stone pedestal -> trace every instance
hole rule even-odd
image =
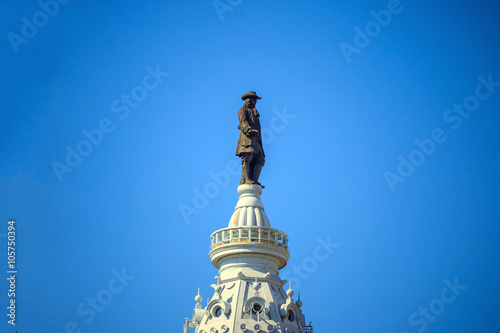
[[[259,196],[262,194],[262,187],[258,185],[250,185],[247,184],[238,186],[238,193],[240,197],[234,211],[229,223],[229,227],[244,226],[257,226],[270,228],[270,222],[264,210],[264,207]]]

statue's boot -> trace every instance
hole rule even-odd
[[[245,184],[246,180],[246,174],[245,167],[246,166],[242,165],[242,173],[240,181],[240,185]]]
[[[254,183],[252,179],[252,172],[251,168],[246,161],[243,163],[242,164],[242,177],[240,183],[241,184],[252,184]]]
[[[253,179],[255,182],[255,183],[259,185],[263,188],[265,188],[265,186],[261,185],[259,181],[258,183],[258,180],[260,176],[261,171],[263,167],[263,164],[256,164],[254,170],[254,175]]]

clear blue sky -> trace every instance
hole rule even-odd
[[[206,304],[217,271],[208,259],[209,235],[227,225],[237,200],[238,171],[230,169],[239,162],[235,154],[240,96],[252,89],[263,97],[257,105],[265,132],[266,163],[260,180],[266,186],[262,198],[272,226],[289,233],[291,258],[283,273],[301,294],[306,321],[313,321],[317,333],[497,332],[500,289],[498,285],[500,169],[499,149],[500,93],[499,4],[495,1],[315,1],[221,1],[217,10],[212,1],[72,1],[56,6],[52,0],[41,0],[41,5],[35,1],[3,1],[0,7],[1,36],[0,189],[0,265],[3,277],[7,277],[6,233],[9,219],[17,220],[17,327],[7,324],[8,281],[0,281],[0,332],[176,332],[180,332],[185,317],[191,317],[198,286]],[[328,240],[338,245],[326,258],[315,256],[317,247]]]

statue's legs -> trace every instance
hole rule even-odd
[[[259,153],[260,154],[250,153],[243,153],[239,156],[242,158],[242,174],[240,184],[255,184],[262,185],[258,181],[262,168],[265,163],[265,159],[263,155]]]
[[[242,176],[240,181],[240,185],[243,184],[251,184],[253,183],[253,179],[254,169],[252,166],[253,158],[254,153],[244,153],[240,155],[240,156],[242,160]]]
[[[250,183],[251,175],[251,169],[248,162],[243,162],[242,165],[242,174],[240,182],[240,185]]]
[[[261,154],[257,154],[254,159],[255,166],[254,167],[254,172],[253,179],[255,182],[256,183],[260,185],[260,183],[258,182],[262,168],[263,167],[265,163],[265,159],[263,155]]]
[[[243,168],[241,177],[240,181],[240,185],[245,184],[246,178],[246,173],[244,168],[245,168],[243,164],[242,163],[242,168]]]

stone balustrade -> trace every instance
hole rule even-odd
[[[221,246],[238,243],[259,243],[270,244],[282,248],[288,252],[288,236],[283,232],[276,229],[253,226],[247,226],[243,227],[232,227],[218,230],[211,235],[211,242],[210,251]]]

